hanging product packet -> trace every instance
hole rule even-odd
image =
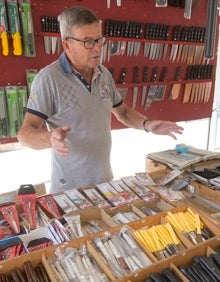
[[[21,204],[26,219],[30,224],[30,229],[32,230],[36,228],[36,192],[33,185],[29,184],[25,184],[27,185],[21,185],[18,191],[18,199]]]
[[[8,202],[10,203],[5,203],[0,205],[0,211],[5,219],[16,234],[19,234],[20,232],[20,227],[18,215],[16,207],[16,204],[13,202]]]
[[[61,216],[57,205],[56,202],[51,194],[46,195],[37,197],[37,201],[51,216],[57,219],[61,219],[62,218]]]

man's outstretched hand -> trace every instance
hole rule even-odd
[[[175,140],[177,139],[175,135],[176,134],[182,134],[184,129],[184,128],[176,124],[175,122],[158,120],[151,120],[148,125],[148,130],[153,133],[159,135],[167,135],[174,139]]]
[[[67,156],[69,152],[69,149],[65,142],[65,140],[67,136],[68,132],[72,129],[68,126],[65,126],[57,128],[52,131],[50,139],[51,145],[52,148],[58,153],[63,156]]]

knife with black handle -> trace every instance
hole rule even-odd
[[[145,103],[147,91],[147,85],[144,85],[142,89],[141,104],[142,107]],[[144,66],[143,73],[143,78],[142,82],[146,83],[148,78],[148,74],[149,68],[148,66]]]

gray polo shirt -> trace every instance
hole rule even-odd
[[[95,70],[91,85],[90,86],[80,74],[74,71],[64,52],[58,60],[42,69],[37,75],[33,81],[30,95],[27,106],[27,112],[34,114],[43,118],[46,122],[49,130],[62,126],[67,125],[71,127],[71,132],[68,134],[66,142],[70,149],[70,153],[67,157],[61,156],[52,150],[52,165],[51,188],[51,193],[56,193],[64,190],[82,187],[108,181],[112,179],[112,172],[110,162],[111,140],[111,113],[112,107],[117,107],[122,103],[122,99],[116,88],[115,84],[109,71],[102,65],[98,66]]]

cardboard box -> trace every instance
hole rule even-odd
[[[107,209],[105,209],[105,213],[115,222],[116,225],[120,225],[112,218],[117,215],[117,214],[130,212],[135,214],[139,219],[138,220],[146,217],[146,214],[145,214],[139,209],[132,204],[128,205],[119,207],[114,207]]]
[[[160,198],[154,201],[148,202],[142,201],[138,201],[132,204],[134,211],[136,207],[140,211],[146,215],[144,216],[150,216],[145,213],[145,209],[149,208],[150,209],[156,213],[162,212],[163,211],[167,211],[173,208],[174,208],[174,206]],[[156,212],[157,211],[159,212]]]

